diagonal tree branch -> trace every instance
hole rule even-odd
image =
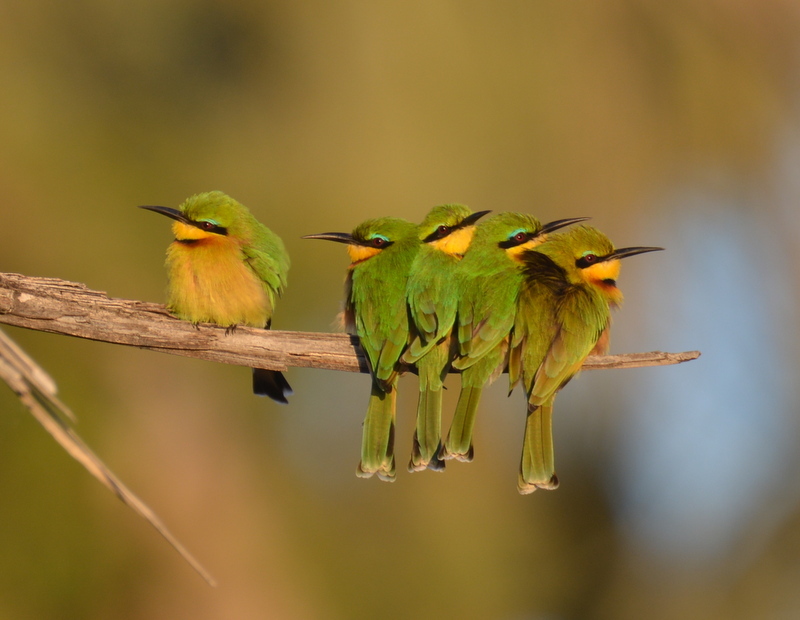
[[[56,396],[56,384],[44,370],[40,367],[4,333],[0,330],[0,377],[17,395],[22,403],[45,430],[77,461],[92,475],[120,499],[151,524],[210,585],[215,585],[214,579],[167,528],[157,515],[116,476],[91,450],[70,427],[64,418],[74,421],[74,415]]]
[[[52,278],[29,277],[18,274],[0,273],[0,323],[41,331],[137,347],[216,362],[284,371],[288,367],[305,367],[368,373],[367,365],[357,337],[344,334],[294,332],[241,327],[231,331],[217,325],[203,324],[197,327],[172,317],[163,305],[108,297],[105,293],[88,289],[85,285]],[[583,369],[608,369],[677,364],[699,357],[700,351],[669,353],[657,352],[588,357]]]

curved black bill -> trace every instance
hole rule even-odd
[[[302,239],[319,239],[328,240],[341,243],[350,244],[357,243],[350,233],[332,232],[322,233],[303,236]]]
[[[459,228],[468,226],[473,224],[481,218],[491,212],[491,210],[485,210],[473,213],[463,219],[459,224]]]
[[[605,260],[620,259],[640,254],[651,252],[665,250],[661,247],[647,247],[639,246],[637,247],[630,247],[617,249],[605,258]]]
[[[140,208],[153,211],[161,214],[181,222],[194,225],[194,222],[190,221],[181,211],[172,208],[160,206],[153,206],[143,205],[138,207]]]
[[[539,235],[549,233],[564,227],[590,219],[589,217],[580,217],[576,218],[569,218],[552,221],[542,226]]]

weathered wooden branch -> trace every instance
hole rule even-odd
[[[366,361],[356,337],[347,335],[267,330],[244,327],[228,330],[222,327],[204,324],[197,327],[172,317],[161,304],[110,298],[104,293],[88,289],[85,285],[52,278],[29,277],[17,274],[0,273],[0,323],[41,331],[137,347],[223,363],[282,370],[292,366],[359,372],[368,372]],[[170,532],[150,508],[126,487],[82,441],[63,418],[73,419],[70,410],[58,400],[54,381],[0,331],[0,379],[6,382],[39,422],[69,454],[128,505],[152,524],[207,582],[213,585],[213,579]],[[591,357],[584,364],[585,369],[623,368],[675,364],[697,358],[701,353],[692,351],[680,353],[653,352]]]
[[[28,277],[18,274],[0,273],[0,323],[41,331],[137,347],[216,362],[284,371],[288,367],[305,367],[367,373],[367,365],[357,337],[344,334],[296,332],[239,327],[232,331],[216,325],[202,324],[196,327],[171,316],[163,305],[108,297],[105,293],[88,289],[85,285],[53,278]],[[676,364],[698,358],[700,351],[669,353],[657,352],[588,357],[583,369],[608,369]]]

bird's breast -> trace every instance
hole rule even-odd
[[[265,326],[272,316],[272,301],[265,285],[248,265],[237,243],[228,237],[200,239],[190,244],[174,242],[168,250],[167,262],[169,273],[169,283],[168,308],[180,318],[194,322],[209,322],[227,326],[236,325]]]

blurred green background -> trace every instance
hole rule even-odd
[[[531,211],[543,220],[587,215],[619,245],[662,245],[669,251],[626,262],[620,282],[628,301],[616,315],[612,352],[701,349],[704,357],[683,366],[585,373],[559,397],[554,431],[561,489],[522,497],[515,488],[524,417],[523,399],[500,382],[488,390],[478,422],[474,463],[452,463],[445,474],[399,472],[395,485],[355,478],[368,377],[300,368],[287,373],[297,393],[286,408],[250,395],[248,370],[5,327],[59,382],[62,397],[79,415],[78,431],[124,481],[147,502],[220,582],[210,589],[153,530],[74,463],[33,421],[8,389],[0,392],[0,619],[317,618],[787,618],[800,616],[800,552],[798,266],[800,255],[800,11],[795,0],[550,2],[305,2],[237,0],[0,3],[0,270],[79,281],[117,297],[163,302],[169,222],[134,208],[142,203],[176,206],[192,193],[219,188],[237,198],[284,239],[294,262],[274,328],[330,332],[340,301],[347,259],[342,247],[300,240],[301,234],[350,229],[365,218],[392,214],[417,221],[435,204],[460,201],[476,209]],[[409,454],[417,386],[409,376],[401,384],[397,447],[399,469]],[[451,412],[458,389],[449,389],[445,412]]]

